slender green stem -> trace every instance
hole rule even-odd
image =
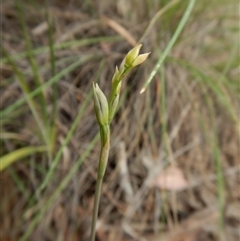
[[[91,232],[90,241],[94,241],[95,240],[96,226],[97,219],[99,207],[100,198],[101,194],[101,189],[104,175],[106,170],[108,159],[110,144],[110,132],[109,125],[105,126],[100,126],[101,142],[102,147],[101,148],[100,158],[99,163],[98,170],[98,174],[96,186],[94,202],[94,206],[92,218]],[[106,140],[105,138],[106,136]]]
[[[95,239],[96,223],[98,214],[100,198],[101,194],[101,190],[103,179],[103,177],[100,177],[98,174],[97,181],[95,195],[94,204],[94,208],[92,218],[91,230],[91,234],[90,241],[94,241]]]
[[[117,96],[117,92],[116,94],[118,86],[118,85],[128,73],[129,72],[131,71],[131,68],[129,67],[128,66],[118,78],[116,82],[113,85],[112,83],[112,88],[108,102],[109,108],[109,112],[111,108],[112,108],[113,104],[114,101]],[[111,123],[112,119],[115,116],[113,116],[109,119],[109,123]]]

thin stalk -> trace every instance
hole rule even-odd
[[[95,241],[96,225],[98,215],[99,205],[101,193],[101,189],[104,175],[106,170],[108,160],[110,145],[110,129],[108,124],[106,127],[106,129],[107,129],[105,133],[107,133],[106,138],[106,140],[105,140],[103,132],[105,127],[101,126],[100,125],[101,145],[101,149],[99,163],[98,170],[98,174],[96,186],[94,202],[94,206],[92,218],[91,232],[90,241]]]

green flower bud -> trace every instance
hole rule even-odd
[[[119,71],[122,75],[124,72],[124,74],[128,73],[131,69],[138,65],[139,65],[144,62],[150,53],[147,53],[139,55],[139,52],[142,46],[142,44],[138,44],[138,45],[128,52],[121,64],[119,70]]]
[[[147,58],[150,53],[151,52],[139,55],[134,61],[133,60],[132,67],[136,67],[138,65],[142,64]]]
[[[138,45],[128,52],[128,53],[125,58],[125,66],[130,67],[137,57],[142,46],[142,44],[140,44]]]
[[[140,50],[142,46],[142,44],[138,44],[138,45],[128,52],[124,59],[123,60],[118,70],[117,66],[116,69],[112,79],[112,89],[109,100],[109,123],[110,123],[113,117],[116,110],[119,98],[122,82],[123,79],[134,67],[139,65],[143,63],[146,59],[150,53],[141,54],[139,55]]]
[[[115,72],[112,79],[112,85],[114,85],[118,82],[120,81],[120,73],[117,66],[116,67]]]
[[[99,125],[104,125],[108,124],[109,115],[109,111],[108,102],[106,97],[102,91],[99,87],[98,84],[93,83],[94,102],[94,106],[96,115]]]

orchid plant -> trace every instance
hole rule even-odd
[[[118,105],[121,87],[123,78],[135,67],[143,63],[147,58],[150,53],[140,54],[139,56],[139,52],[142,46],[143,45],[139,44],[127,53],[121,64],[119,68],[116,66],[115,72],[112,79],[112,86],[110,96],[108,101],[105,95],[96,83],[93,83],[94,103],[94,107],[97,120],[100,129],[101,147],[99,162],[97,180],[95,194],[93,215],[92,220],[90,241],[94,241],[95,239],[96,223],[98,214],[99,204],[101,194],[101,190],[103,179],[106,169],[108,160],[110,145],[110,124],[113,118],[116,111]]]

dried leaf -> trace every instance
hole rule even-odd
[[[153,185],[153,186],[158,187],[161,189],[169,190],[174,191],[179,191],[185,189],[187,186],[188,188],[188,183],[183,174],[182,170],[175,166],[170,166],[160,173],[158,177],[154,180]]]

